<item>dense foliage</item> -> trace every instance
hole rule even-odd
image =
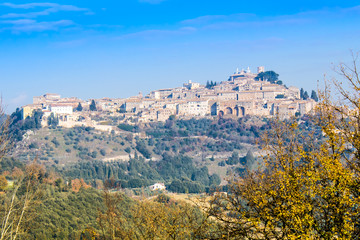
[[[222,231],[227,234],[227,239],[360,239],[360,184],[359,180],[360,172],[360,136],[359,93],[360,85],[357,61],[358,57],[354,55],[352,68],[345,64],[341,64],[338,71],[351,87],[345,89],[340,81],[334,83],[344,102],[334,102],[328,88],[321,95],[321,100],[316,109],[313,123],[319,127],[324,138],[317,137],[316,132],[310,134],[303,130],[296,118],[285,121],[274,120],[274,127],[269,131],[264,139],[264,146],[268,156],[264,158],[266,169],[244,174],[243,178],[235,177],[231,180],[227,193],[215,195],[206,207],[208,213],[215,218],[221,225]]]
[[[40,110],[34,110],[32,115],[27,117],[24,120],[23,117],[22,112],[18,107],[15,112],[10,115],[10,124],[8,129],[10,138],[11,138],[13,142],[20,141],[23,139],[23,136],[27,130],[38,129],[42,128],[41,127],[41,119],[44,113]]]
[[[87,189],[82,189],[77,193],[71,191],[61,192],[53,186],[49,185],[46,191],[42,203],[35,209],[38,213],[32,222],[26,235],[26,239],[79,239],[82,230],[89,226],[98,229],[96,220],[100,209],[104,209],[102,195],[100,191],[91,188]],[[126,207],[122,210],[126,211]]]
[[[255,78],[255,80],[268,81],[273,84],[276,83],[280,84],[281,83],[278,83],[282,81],[278,81],[279,74],[275,73],[277,72],[271,71],[265,71],[267,72],[262,72],[258,74]]]
[[[216,80],[214,83],[211,79],[211,81],[207,81],[206,86],[205,87],[209,89],[213,89],[215,85],[216,87],[217,83]]]
[[[136,188],[145,187],[160,181],[161,182],[165,182],[169,184],[169,190],[176,192],[188,192],[195,193],[204,192],[208,186],[216,186],[220,184],[220,179],[217,174],[209,175],[208,170],[206,167],[199,169],[195,167],[191,158],[184,156],[172,156],[168,154],[164,154],[161,161],[153,161],[145,162],[144,158],[140,157],[131,158],[129,162],[116,162],[106,163],[99,161],[86,162],[67,167],[61,171],[65,178],[82,178],[96,186],[96,179],[104,181],[104,180],[113,179],[115,180],[112,187],[131,188]],[[182,185],[180,188],[175,184]]]

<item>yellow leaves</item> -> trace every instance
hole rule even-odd
[[[97,234],[97,232],[92,228],[86,227],[88,228],[86,228],[82,231],[80,236],[80,240],[94,240],[99,239],[99,234]]]
[[[345,163],[344,158],[347,143],[341,133],[336,128],[335,120],[331,116],[325,119],[323,130],[327,135],[325,141],[321,142],[310,136],[303,137],[298,135],[297,123],[282,123],[275,128],[274,132],[267,135],[271,138],[264,141],[268,144],[265,148],[269,153],[266,158],[267,171],[249,175],[247,179],[242,179],[242,184],[238,184],[236,179],[232,182],[228,196],[220,201],[215,202],[213,208],[223,208],[226,204],[226,212],[216,212],[215,216],[229,229],[229,223],[236,233],[242,232],[242,237],[256,236],[260,239],[268,238],[287,239],[312,239],[317,238],[334,239],[351,239],[355,228],[355,223],[360,215],[359,211],[360,199],[353,195],[354,186],[358,186],[356,175]]]
[[[108,211],[104,214],[101,214],[100,219],[100,224],[109,239],[191,239],[192,236],[206,233],[206,230],[211,226],[211,222],[207,223],[205,216],[200,210],[189,204],[182,202],[177,202],[171,201],[164,203],[145,199],[143,200],[135,200],[132,208],[130,212],[132,216],[125,216],[120,212],[117,209],[116,205],[121,204],[123,200],[120,195],[105,195],[105,199]]]
[[[214,211],[214,215],[223,225],[225,230],[231,229],[226,238],[247,239],[360,239],[360,233],[360,128],[360,75],[358,71],[358,56],[353,56],[353,66],[340,65],[339,73],[349,82],[350,89],[344,89],[339,82],[334,82],[344,102],[336,103],[332,101],[328,87],[321,93],[322,99],[313,117],[317,126],[322,132],[322,138],[318,139],[311,134],[304,136],[295,120],[281,122],[276,119],[264,139],[266,156],[264,158],[266,171],[255,174],[251,174],[246,179],[242,179],[243,185],[236,184],[236,179],[231,183],[229,196],[218,201],[213,201],[213,209],[221,209],[226,205],[226,211]]]

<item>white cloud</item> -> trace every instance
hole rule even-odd
[[[201,16],[193,19],[189,19],[179,22],[184,25],[197,26],[203,29],[224,29],[233,28],[254,27],[289,24],[299,24],[308,23],[311,19],[307,16],[300,14],[285,16],[269,17],[261,18],[254,14],[240,13],[239,14],[223,15],[211,15]]]
[[[207,29],[214,29],[212,30],[225,29],[245,28],[249,28],[253,27],[256,28],[263,27],[267,27],[283,25],[287,25],[304,24],[311,23],[313,20],[305,18],[289,18],[279,19],[275,18],[273,19],[261,19],[253,21],[231,21],[214,23],[206,25],[202,28]]]
[[[56,31],[62,28],[74,25],[76,24],[71,20],[65,20],[63,19],[59,20],[43,21],[33,20],[41,16],[46,16],[58,12],[62,11],[79,12],[83,12],[86,14],[93,14],[89,9],[85,8],[80,8],[76,6],[72,5],[63,5],[56,3],[38,3],[16,4],[7,2],[9,3],[1,3],[0,6],[3,6],[14,9],[36,9],[39,11],[34,11],[18,13],[8,13],[0,16],[0,18],[5,19],[10,19],[5,21],[0,21],[0,25],[6,25],[1,27],[0,31],[9,30],[14,33],[29,32]]]
[[[80,8],[73,5],[62,5],[55,3],[36,3],[22,4],[4,3],[2,4],[0,4],[0,5],[5,6],[12,8],[19,9],[29,9],[38,7],[42,7],[53,8],[58,9],[64,11],[89,11],[89,9],[85,8]]]
[[[35,3],[21,4],[5,3],[0,4],[0,5],[5,6],[12,8],[26,9],[38,7],[53,7],[59,4],[53,3]]]
[[[260,17],[253,14],[244,13],[225,15],[210,15],[200,16],[196,18],[183,20],[184,21],[179,22],[184,25],[196,26],[201,29],[221,29],[250,27],[271,26],[282,25],[303,24],[307,24],[324,19],[330,19],[338,17],[342,17],[348,14],[360,14],[360,5],[352,7],[348,8],[341,8],[323,9],[311,11],[300,12],[295,14],[289,15],[284,15],[269,17]]]
[[[214,22],[227,21],[231,21],[238,20],[238,21],[242,20],[256,17],[256,15],[255,14],[243,13],[238,13],[240,14],[222,15],[208,15],[197,17],[198,18],[189,19],[181,21],[181,24],[188,24],[197,25],[208,24]]]
[[[36,21],[31,19],[21,19],[17,20],[11,20],[1,21],[0,23],[6,24],[21,25],[31,24],[36,23]]]
[[[41,8],[46,8],[45,10],[33,12],[23,13],[8,13],[1,16],[0,17],[3,18],[35,18],[39,16],[43,16],[62,11],[71,11],[84,12],[87,14],[93,14],[89,9],[85,8],[80,8],[73,5],[62,5],[55,3],[38,3],[20,4],[6,3],[2,3],[4,4],[0,4],[0,5],[8,7],[15,9],[29,9],[43,7]]]
[[[200,31],[214,30],[241,29],[249,29],[251,28],[256,29],[285,26],[308,25],[321,21],[338,17],[340,18],[347,13],[358,13],[360,10],[360,6],[357,6],[349,8],[341,8],[323,9],[312,11],[301,12],[290,15],[266,16],[260,16],[250,13],[243,13],[224,15],[207,15],[181,21],[170,28],[166,29],[150,29],[127,34],[117,37],[117,39],[134,38],[141,38],[148,39],[189,34]],[[284,40],[276,37],[272,37],[267,39],[268,42],[276,43]],[[158,3],[161,1],[155,0],[138,0],[146,2]]]
[[[20,20],[15,20],[1,21],[0,23],[5,24],[9,24],[13,26],[2,28],[5,30],[9,30],[13,32],[13,33],[30,32],[39,32],[48,31],[53,30],[51,31],[59,30],[59,28],[71,26],[76,24],[73,21],[69,20],[65,20],[42,22],[38,22],[34,20],[28,19],[18,19]]]
[[[52,8],[46,10],[37,12],[21,13],[11,13],[5,14],[1,16],[0,17],[3,18],[35,18],[39,16],[45,16],[55,12]]]

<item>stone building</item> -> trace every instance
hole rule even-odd
[[[255,79],[258,74],[252,73],[248,67],[246,71],[237,69],[227,80],[219,83],[214,86],[206,87],[196,82],[189,81],[181,87],[161,89],[152,91],[144,97],[140,94],[136,96],[125,99],[117,99],[105,98],[96,100],[97,110],[108,112],[112,114],[122,114],[125,122],[129,120],[142,122],[157,121],[166,121],[171,115],[175,115],[186,118],[191,117],[217,116],[222,117],[242,117],[248,115],[254,115],[267,117],[278,116],[286,118],[299,114],[302,115],[310,112],[315,107],[316,102],[310,99],[301,101],[299,88],[293,86],[287,87],[281,84],[277,84]],[[52,112],[58,115],[64,116],[63,119],[70,119],[79,102],[83,104],[88,110],[89,100],[87,103],[77,98],[61,98],[59,94],[46,94],[38,97],[34,97],[34,105],[23,106],[23,113],[24,117],[29,116],[34,109],[41,109],[45,112]],[[258,67],[257,73],[265,72],[264,67]]]

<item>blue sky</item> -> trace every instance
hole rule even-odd
[[[265,66],[266,70],[273,70],[280,74],[280,78],[288,86],[294,85],[308,90],[316,89],[318,80],[322,82],[324,75],[333,76],[332,67],[340,62],[350,60],[350,50],[360,51],[360,3],[356,1],[309,0],[293,1],[256,1],[224,0],[220,1],[202,0],[140,0],[66,1],[59,2],[21,1],[0,2],[0,94],[8,112],[13,112],[15,108],[32,102],[32,97],[49,92],[58,93],[65,97],[77,96],[83,99],[108,97],[123,98],[161,88],[176,87],[189,80],[206,84],[206,80],[223,81],[237,68],[251,68],[254,72],[257,66]]]

